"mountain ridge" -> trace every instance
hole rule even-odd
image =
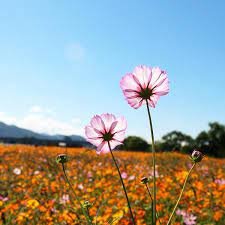
[[[82,142],[86,142],[85,138],[79,135],[70,135],[54,134],[56,135],[43,134],[27,129],[19,127],[15,125],[9,125],[5,123],[0,121],[0,138],[18,138],[16,139],[23,138],[34,138],[42,140],[48,140],[63,141],[67,138],[68,138],[73,141]]]

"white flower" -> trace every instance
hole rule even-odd
[[[136,178],[134,177],[136,176],[132,175],[127,179],[130,181],[134,180]]]
[[[81,184],[79,184],[78,187],[81,191],[82,190],[84,189],[84,186]]]
[[[60,204],[67,204],[65,203],[69,202],[69,195],[67,194],[63,194],[63,195],[60,199]]]
[[[16,167],[13,171],[14,174],[19,175],[21,174],[21,169],[17,168]]]
[[[34,175],[37,175],[41,172],[37,170],[35,172],[34,170]]]

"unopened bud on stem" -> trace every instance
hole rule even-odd
[[[62,163],[63,164],[67,162],[68,162],[68,158],[66,154],[61,154],[57,156],[56,161],[58,163]]]
[[[143,184],[147,184],[149,182],[149,178],[145,177],[144,176],[141,180],[142,185]]]
[[[90,209],[92,205],[89,201],[85,201],[82,205],[83,205],[83,208],[89,210],[89,207]]]
[[[192,162],[193,161],[196,163],[200,162],[203,158],[204,157],[202,153],[200,151],[196,150],[194,150],[191,155]]]

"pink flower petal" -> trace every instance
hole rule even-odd
[[[124,94],[127,99],[130,99],[139,97],[139,93],[138,93],[134,91],[130,91],[129,89],[129,92],[127,88],[125,91],[123,91]]]
[[[127,122],[125,118],[126,117],[121,116],[123,117],[118,117],[117,120],[117,125],[113,130],[112,132],[114,133],[118,132],[125,131],[127,127]]]
[[[110,150],[107,142],[103,141],[98,147],[97,150],[97,154],[106,153],[110,152]],[[121,143],[121,142],[116,141],[112,140],[110,142],[110,146],[112,150],[117,146],[122,144]]]
[[[148,100],[149,105],[154,108],[155,108],[156,105],[158,100],[159,100],[160,96],[159,95],[155,95],[155,94],[151,96],[150,100]]]
[[[139,85],[135,82],[133,78],[133,73],[132,75],[131,73],[126,75],[121,79],[120,84],[120,86],[123,90],[126,89],[138,90],[139,92],[140,88]]]
[[[143,103],[142,98],[138,97],[137,98],[127,99],[129,105],[134,108],[136,109],[140,107]]]
[[[111,140],[110,142],[110,146],[112,150],[117,146],[122,144],[122,142],[115,140]]]
[[[90,139],[97,138],[100,136],[99,133],[96,132],[94,128],[90,126],[86,126],[85,129],[85,134],[87,137],[88,138],[92,138]]]
[[[120,142],[121,145],[124,140],[125,136],[125,131],[121,131],[119,132],[114,134],[113,139],[116,141]]]
[[[108,143],[105,141],[103,141],[98,145],[97,150],[98,155],[101,151],[106,150],[108,149],[109,151]]]
[[[99,139],[88,139],[86,140],[95,146],[98,146],[102,143],[103,139],[101,138],[97,138]]]
[[[105,148],[104,147],[100,153],[103,154],[109,153],[110,151],[108,147]]]
[[[150,82],[152,76],[151,69],[152,68],[142,65],[144,66],[139,66],[135,67],[134,71],[133,72],[133,73],[135,77],[138,81],[141,87],[144,89],[147,87]]]
[[[109,131],[112,135],[114,133],[114,129],[117,127],[118,121],[114,121],[111,125]]]
[[[97,115],[92,118],[90,123],[92,127],[96,129],[100,132],[103,133],[105,130],[105,126],[103,122],[101,117],[98,115]]]
[[[154,85],[158,80],[163,72],[159,67],[153,67],[152,70],[152,75],[150,83],[150,85]],[[153,87],[151,86],[150,86],[151,88]]]
[[[168,94],[169,90],[169,81],[167,77],[161,82],[160,86],[158,83],[157,87],[156,85],[153,91],[153,93],[162,96],[160,95],[164,95]]]
[[[103,114],[102,113],[101,118],[105,126],[106,133],[107,132],[109,132],[111,127],[112,123],[115,122],[116,118],[113,114],[105,113],[107,114]]]

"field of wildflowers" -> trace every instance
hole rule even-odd
[[[112,160],[108,154],[97,155],[95,151],[83,148],[79,148],[37,147],[21,145],[14,145],[8,146],[0,145],[0,225],[7,225],[16,224],[20,225],[33,224],[87,224],[78,204],[65,181],[61,166],[57,164],[55,159],[58,154],[65,153],[69,156],[69,161],[65,164],[66,171],[76,193],[88,207],[88,211],[93,220],[93,224],[111,224],[128,225],[130,215],[117,173]],[[225,225],[225,160],[205,157],[202,162],[197,164],[190,177],[184,193],[176,211],[172,224],[201,225]],[[152,153],[137,153],[114,151],[117,160],[125,183],[137,225],[151,224],[151,203],[145,187],[141,182],[142,177],[152,177],[153,171],[150,164]],[[172,152],[174,153],[157,153],[156,169],[157,195],[157,210],[159,218],[157,224],[166,224],[176,201],[178,197],[186,175],[192,164],[188,156]],[[152,182],[150,182],[150,189],[152,189]]]

